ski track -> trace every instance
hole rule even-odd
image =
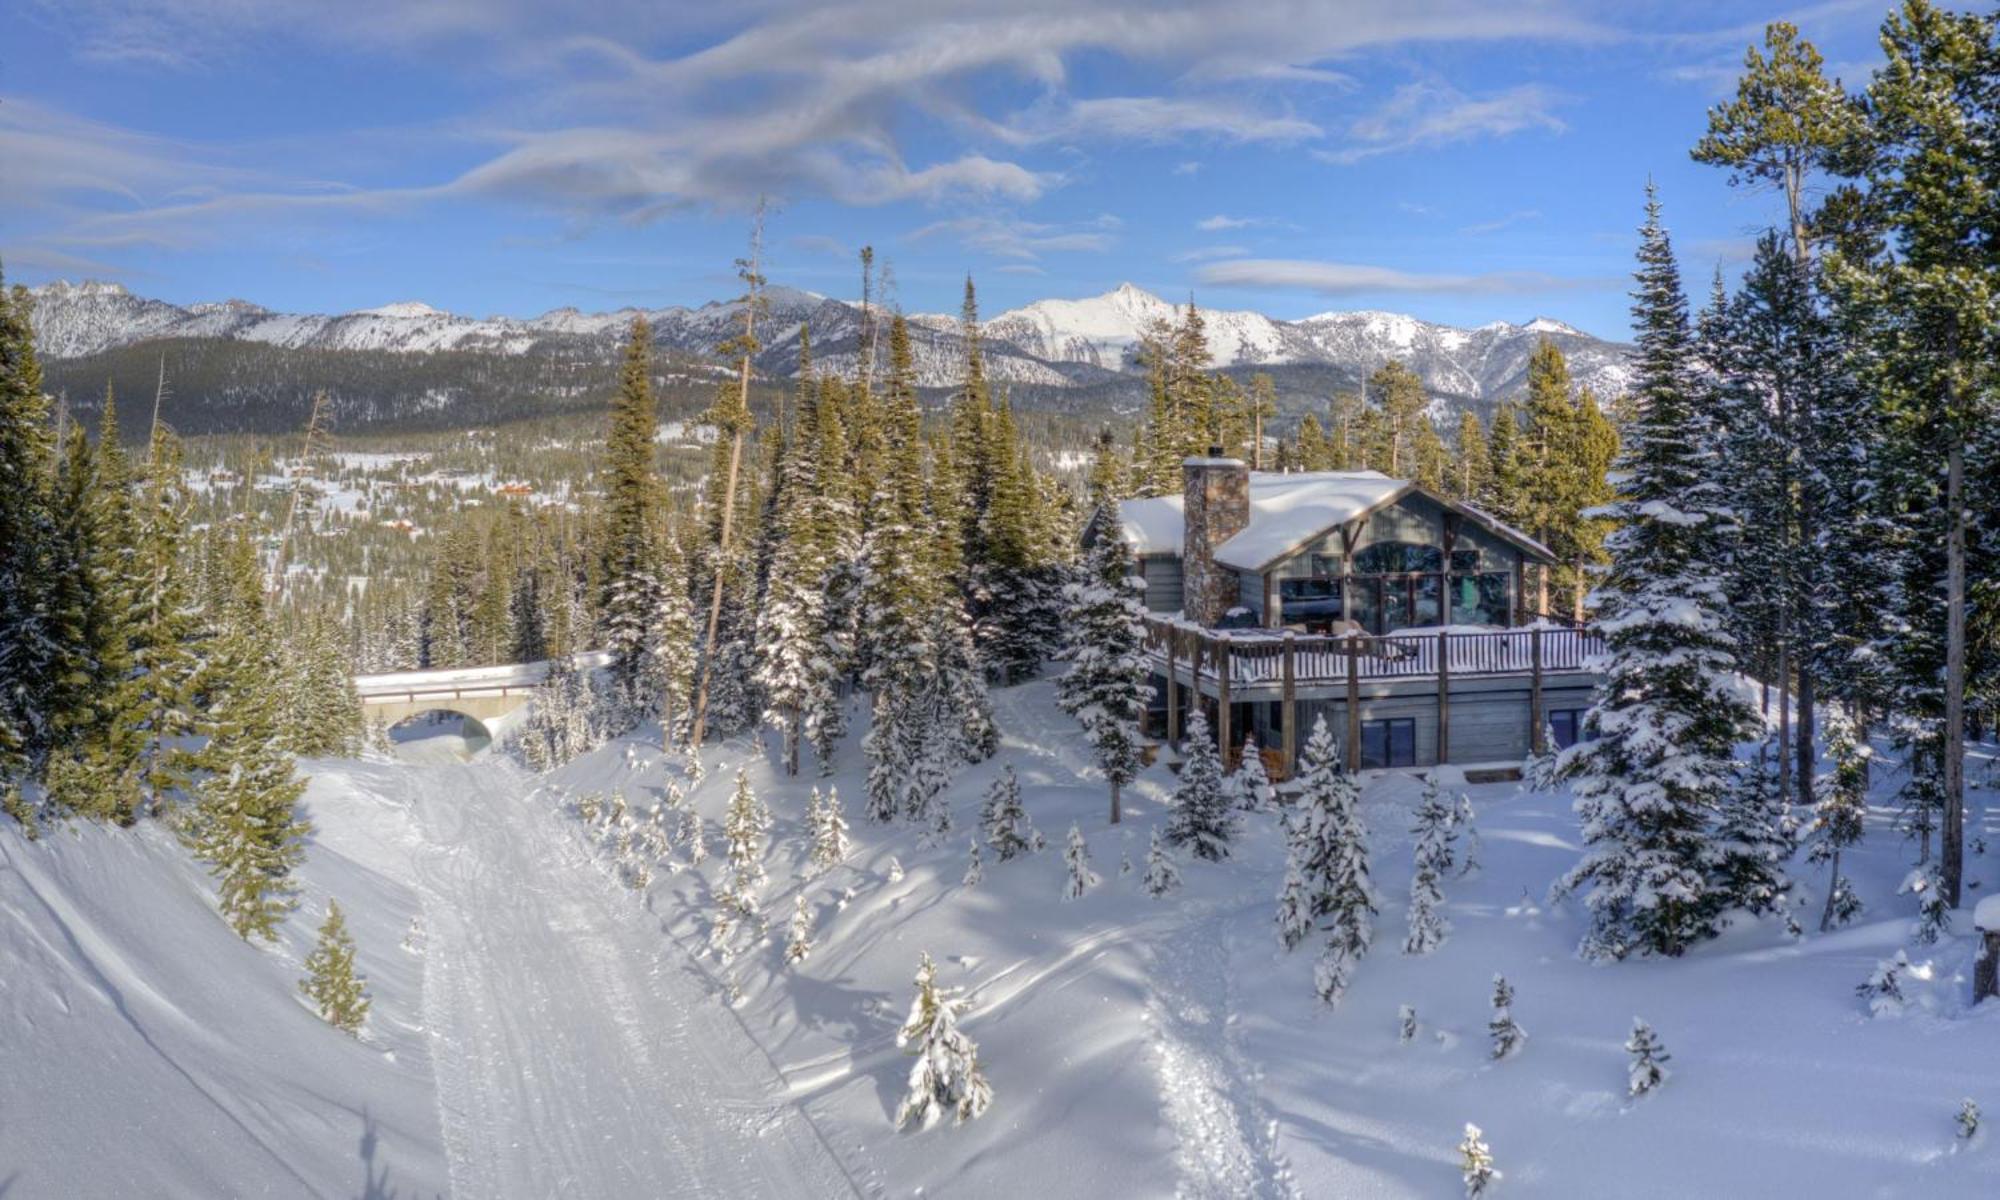
[[[1289,1167],[1276,1148],[1277,1123],[1259,1097],[1255,1075],[1238,1046],[1233,1023],[1227,955],[1213,952],[1222,943],[1222,919],[1152,941],[1154,993],[1147,1009],[1153,1033],[1164,1120],[1176,1137],[1177,1196],[1189,1200],[1231,1200],[1250,1197],[1295,1200],[1300,1194]]]
[[[416,866],[426,929],[424,1011],[434,1052],[440,1110],[454,1197],[687,1196],[806,1198],[852,1194],[853,1185],[763,1055],[632,897],[564,848],[553,813],[526,797],[528,778],[504,762],[492,760],[411,771],[407,792],[422,838]]]

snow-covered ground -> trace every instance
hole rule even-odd
[[[818,878],[807,873],[802,815],[812,775],[785,781],[748,739],[713,748],[691,802],[709,821],[711,860],[631,890],[616,877],[603,823],[585,824],[568,802],[617,789],[641,811],[682,768],[643,737],[615,743],[542,779],[492,756],[468,763],[313,763],[307,905],[276,952],[242,946],[208,910],[207,884],[160,832],[56,834],[35,845],[0,832],[6,1088],[0,1095],[0,1177],[6,1195],[619,1195],[1449,1196],[1460,1190],[1454,1147],[1468,1120],[1485,1129],[1509,1196],[1988,1196],[2000,1191],[2000,1148],[1954,1140],[1953,1114],[1966,1096],[2000,1114],[2000,1005],[1969,1011],[1970,913],[1941,946],[1909,948],[1932,978],[1907,980],[1908,1012],[1871,1018],[1853,988],[1909,938],[1911,901],[1894,895],[1910,850],[1880,813],[1851,869],[1869,911],[1855,928],[1794,942],[1771,924],[1739,929],[1681,960],[1590,966],[1573,957],[1581,915],[1546,903],[1547,886],[1577,853],[1567,798],[1476,786],[1481,868],[1445,883],[1451,938],[1431,957],[1401,955],[1414,778],[1385,775],[1364,793],[1380,907],[1375,946],[1338,1011],[1313,1000],[1311,949],[1281,953],[1272,921],[1283,856],[1274,816],[1252,815],[1230,863],[1182,863],[1183,889],[1157,901],[1139,887],[1145,850],[1173,780],[1157,766],[1128,791],[1126,823],[1107,827],[1105,795],[1070,724],[1038,682],[994,694],[1005,739],[998,759],[964,771],[950,793],[958,828],[944,846],[863,819],[859,742],[849,741],[835,775],[857,843],[849,861]],[[910,1062],[893,1044],[923,951],[977,1004],[962,1026],[977,1043],[996,1099],[978,1122],[916,1134],[891,1127]],[[726,964],[705,950],[723,869],[718,825],[739,764],[775,812],[764,900],[771,936]],[[296,1001],[292,981],[328,890],[348,908],[377,1003],[362,1043],[328,1030]],[[1011,763],[1050,849],[961,881],[984,785]],[[1628,1102],[1624,1043],[1635,1015],[1653,1024],[1673,1057],[1661,1092]],[[1507,974],[1529,1042],[1514,1058],[1489,1061],[1485,1025],[1493,973]],[[1086,831],[1101,885],[1065,904],[1060,843],[1072,820]],[[784,927],[800,888],[817,915],[816,950],[802,965],[783,963]],[[1803,923],[1815,925],[1819,873],[1801,865]],[[1972,857],[1975,898],[2000,885],[1992,856]],[[1415,1005],[1420,1036],[1400,1044],[1396,1010]]]

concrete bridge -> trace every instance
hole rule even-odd
[[[549,661],[355,676],[354,683],[367,719],[394,725],[413,716],[435,711],[447,711],[470,718],[496,740],[524,717],[530,697],[548,674]],[[578,668],[586,670],[604,666],[611,660],[608,651],[590,651],[573,656]]]

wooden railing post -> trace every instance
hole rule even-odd
[[[1296,709],[1296,671],[1295,660],[1296,648],[1295,635],[1288,630],[1283,636],[1281,675],[1282,766],[1285,777],[1289,779],[1296,775],[1297,722]]]
[[[1217,716],[1216,729],[1217,745],[1225,771],[1229,769],[1231,762],[1231,705],[1230,694],[1231,654],[1230,643],[1227,638],[1217,638],[1215,657],[1217,680]]]
[[[1437,685],[1437,713],[1438,729],[1437,736],[1436,763],[1441,764],[1449,762],[1449,721],[1450,715],[1449,692],[1450,682],[1449,633],[1440,631],[1438,640]]]
[[[1346,699],[1347,717],[1346,760],[1348,773],[1358,772],[1360,760],[1359,742],[1360,730],[1359,697],[1359,656],[1361,639],[1350,637],[1344,640],[1347,662]]]
[[[1543,732],[1546,723],[1543,711],[1543,661],[1542,628],[1538,625],[1530,630],[1531,665],[1530,742],[1532,752],[1539,755],[1545,752]]]

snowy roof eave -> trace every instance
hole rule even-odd
[[[1414,482],[1384,480],[1397,486],[1371,499],[1365,499],[1341,512],[1323,515],[1314,525],[1274,544],[1255,527],[1259,522],[1253,508],[1252,524],[1219,545],[1213,555],[1218,564],[1240,570],[1262,573],[1297,554],[1326,535],[1413,495],[1421,496],[1470,521],[1490,533],[1518,547],[1533,560],[1553,564],[1555,556],[1541,543],[1480,509],[1429,490]]]

